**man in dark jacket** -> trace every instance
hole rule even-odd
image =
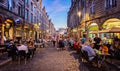
[[[99,43],[100,45],[101,37],[100,39],[96,33],[96,35],[94,39],[95,43],[95,47],[93,47],[99,50],[100,46]]]

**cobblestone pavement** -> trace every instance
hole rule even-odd
[[[0,68],[0,71],[79,71],[79,62],[77,58],[76,60],[73,56],[69,55],[73,52],[69,52],[66,50],[60,51],[53,47],[50,46],[45,48],[40,48],[40,49],[38,48],[36,53],[33,59],[28,61],[27,64],[22,63],[20,64],[16,63],[18,62],[13,62],[12,64],[12,62]]]
[[[8,63],[7,65],[1,67],[0,70],[1,71],[107,71],[103,68],[101,69],[99,68],[94,67],[90,64],[84,63],[82,63],[78,54],[77,55],[75,51],[68,50],[70,49],[61,51],[57,49],[55,48],[57,47],[52,47],[51,43],[50,43],[44,48],[37,48],[37,50],[35,54],[34,58],[28,61],[27,60],[27,64],[22,63],[20,64],[19,65],[17,61],[15,62]],[[120,70],[119,70],[115,67],[113,65],[107,64],[109,68],[109,71],[120,71]]]

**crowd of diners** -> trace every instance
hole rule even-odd
[[[26,59],[32,58],[34,55],[36,48],[34,44],[34,40],[31,39],[26,41],[20,40],[16,40],[18,39],[12,40],[13,39],[6,41],[6,44],[10,44],[6,46],[6,50],[8,53],[8,55],[10,58],[11,56],[13,61],[18,59],[19,54],[20,56],[20,51],[24,51],[24,55]]]
[[[63,37],[54,37],[50,40],[53,42],[53,46],[56,47],[56,43],[57,43],[57,47],[61,50],[66,50],[68,46],[69,47],[72,49],[77,51],[77,53],[80,53],[82,51],[87,51],[88,53],[89,58],[90,56],[89,60],[96,58],[97,51],[101,51],[103,53],[110,54],[110,56],[111,58],[120,59],[120,39],[116,36],[112,38],[112,42],[111,44],[107,43],[106,43],[105,39],[107,39],[106,37],[102,38],[98,37],[97,33],[94,38],[93,36],[90,40],[90,37],[88,40],[84,34],[82,38]],[[9,48],[8,46],[7,49],[9,56],[11,56],[14,61],[19,54],[19,51],[23,50],[27,56],[27,59],[29,59],[29,58],[34,56],[34,53],[36,49],[35,47],[35,43],[33,39],[27,40],[26,41],[22,40],[16,40],[18,39],[14,40],[9,40],[10,44]],[[92,56],[94,57],[91,57]]]
[[[56,46],[61,50],[63,50],[67,48],[68,46],[72,49],[77,51],[77,53],[79,53],[83,50],[87,51],[89,56],[96,56],[96,52],[97,53],[96,51],[100,51],[103,53],[109,54],[111,58],[120,59],[120,39],[116,36],[112,38],[112,41],[110,45],[110,43],[106,43],[107,41],[106,40],[107,38],[106,37],[102,38],[98,37],[98,34],[96,34],[95,37],[94,37],[87,39],[85,34],[84,36],[83,34],[83,37],[79,39],[80,38],[65,37],[53,38],[54,43],[53,41],[54,47],[55,45],[55,41],[56,41],[58,45]]]
[[[98,37],[97,33],[94,38],[93,36],[91,39],[87,39],[85,35],[82,35],[84,36],[80,39],[76,38],[78,39],[69,38],[69,42],[70,48],[71,48],[77,51],[78,53],[82,50],[83,50],[87,51],[89,56],[94,55],[92,56],[96,55],[95,52],[96,54],[96,50],[101,51],[103,53],[110,54],[110,56],[111,58],[120,59],[120,39],[116,36],[112,38],[112,41],[110,45],[110,43],[106,43],[105,39],[108,39],[106,37],[102,38]]]

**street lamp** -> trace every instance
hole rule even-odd
[[[80,24],[81,12],[82,11],[78,11],[77,13],[78,17],[78,26]],[[79,27],[77,27],[77,31],[79,32],[79,29],[78,31]],[[80,36],[78,32],[78,34],[78,39]]]
[[[81,15],[81,12],[79,10],[77,14],[80,18]]]
[[[39,27],[41,24],[42,23],[39,23]]]

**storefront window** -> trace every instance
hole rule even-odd
[[[5,24],[5,30],[4,34],[7,40],[8,39],[13,39],[13,31],[14,33],[13,27],[13,23],[14,25],[13,20],[9,19],[6,19]]]

